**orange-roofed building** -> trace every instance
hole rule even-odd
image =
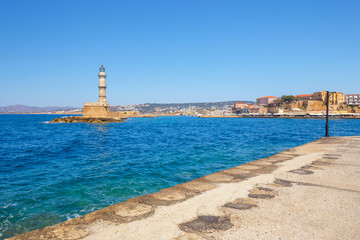
[[[241,112],[242,113],[250,113],[250,110],[254,108],[254,105],[249,105],[245,107],[244,107]]]
[[[272,96],[267,96],[263,97],[257,98],[257,105],[262,106],[264,106],[274,102],[274,101],[279,99],[278,97]]]
[[[313,94],[304,94],[300,95],[295,95],[294,97],[296,101],[303,101],[312,100],[313,98]]]
[[[231,112],[237,114],[241,112],[241,108],[242,109],[247,106],[249,106],[245,103],[240,102],[236,103],[235,103],[232,108],[231,110],[233,111]]]
[[[239,103],[235,103],[233,107],[236,108],[243,108],[247,106],[247,104],[246,103],[238,102]]]

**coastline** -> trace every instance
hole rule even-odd
[[[359,187],[355,184],[360,178],[355,166],[360,166],[357,158],[360,154],[360,136],[340,137],[323,138],[269,157],[250,162],[159,191],[155,193],[137,197],[53,226],[23,234],[9,239],[179,239],[200,239],[241,236],[246,233],[243,239],[256,239],[271,238],[272,234],[286,238],[300,239],[309,237],[306,232],[294,232],[291,228],[300,229],[312,227],[310,216],[322,219],[324,225],[331,223],[335,229],[340,229],[340,231],[326,231],[326,228],[317,227],[311,231],[311,238],[327,237],[342,236],[346,238],[359,235],[359,231],[349,231],[349,227],[357,226],[359,220],[351,218],[353,222],[349,224],[339,218],[352,217],[352,212],[357,216],[360,210],[353,198],[355,193],[360,192]],[[303,217],[298,225],[285,225],[271,232],[275,225],[282,221],[291,221],[291,211],[298,211],[312,207],[312,213]],[[345,214],[341,216],[332,208],[338,204],[338,199],[348,202]],[[256,220],[260,227],[252,226],[257,231],[250,231],[255,216],[263,214],[264,218]],[[325,194],[330,204],[324,206],[322,198]],[[277,212],[272,212],[277,206],[282,213],[276,217]],[[314,206],[301,204],[310,200]],[[274,213],[275,219],[266,218]],[[294,196],[296,201],[288,201]],[[300,206],[293,209],[295,203]],[[344,211],[344,207],[336,208]],[[328,211],[325,215],[322,211]],[[346,226],[339,224],[343,222]]]
[[[128,118],[146,118],[167,117],[171,117],[186,116],[202,118],[250,118],[273,119],[325,119],[326,117],[325,115],[315,116],[317,115],[307,116],[299,116],[277,115],[205,115],[197,116],[185,115],[163,114],[140,114],[138,115],[125,117]],[[0,115],[65,115],[78,116],[82,116],[82,113],[72,113],[68,112],[64,113],[50,113],[46,112],[42,113],[28,113],[30,112],[23,113],[18,112],[14,113],[0,113]],[[360,115],[346,115],[342,116],[334,115],[329,115],[329,119],[360,119]]]
[[[248,115],[228,116],[215,116],[207,115],[198,116],[201,118],[263,118],[267,119],[271,118],[280,119],[287,119],[285,118],[292,119],[325,119],[326,117],[325,115],[317,116],[297,116],[277,115],[267,115],[269,116],[263,115],[254,115],[250,116]],[[360,119],[360,115],[352,116],[343,116],[329,115],[329,119]]]

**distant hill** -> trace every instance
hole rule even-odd
[[[216,109],[220,110],[221,109],[227,109],[231,108],[234,104],[238,102],[242,102],[248,104],[255,104],[255,102],[253,101],[224,101],[222,102],[211,102],[189,103],[149,103],[130,105],[122,105],[114,106],[113,105],[112,110],[134,110],[138,111],[142,113],[151,113],[158,112],[159,110],[163,112],[178,111],[186,109],[208,109],[206,110]]]
[[[1,107],[0,108],[0,113],[16,113],[35,112],[42,112],[57,111],[61,111],[66,110],[64,111],[70,110],[77,109],[77,108],[65,106],[65,107],[54,106],[40,107],[31,106],[25,105],[9,105],[11,106]]]
[[[253,104],[256,102],[250,101],[225,101],[221,102],[210,102],[190,103],[146,103],[142,105],[147,105],[150,107],[161,107],[159,108],[166,107],[187,107],[194,106],[198,108],[210,109],[213,108],[221,108],[226,106],[233,105],[238,102],[242,102],[248,104]]]

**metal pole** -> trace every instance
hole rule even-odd
[[[329,118],[329,91],[326,91],[326,120],[325,133],[325,137],[329,137],[329,122],[328,124]]]

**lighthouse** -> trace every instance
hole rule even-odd
[[[99,86],[98,84],[99,92],[99,98],[97,102],[84,103],[83,113],[83,117],[94,118],[106,118],[117,117],[115,113],[110,112],[110,105],[111,104],[107,103],[106,96],[106,76],[105,69],[103,65],[100,66],[98,75],[99,81]]]
[[[99,78],[99,99],[98,103],[102,105],[107,105],[106,96],[106,77],[105,68],[101,65],[98,76]]]
[[[53,120],[52,122],[78,122],[97,123],[120,122],[124,122],[126,118],[130,115],[135,117],[139,112],[126,112],[116,111],[114,112],[110,111],[110,105],[106,99],[106,76],[105,69],[103,65],[100,66],[98,75],[99,81],[99,86],[98,84],[99,92],[99,98],[97,102],[85,102],[84,104],[82,117],[72,117],[58,118]]]

